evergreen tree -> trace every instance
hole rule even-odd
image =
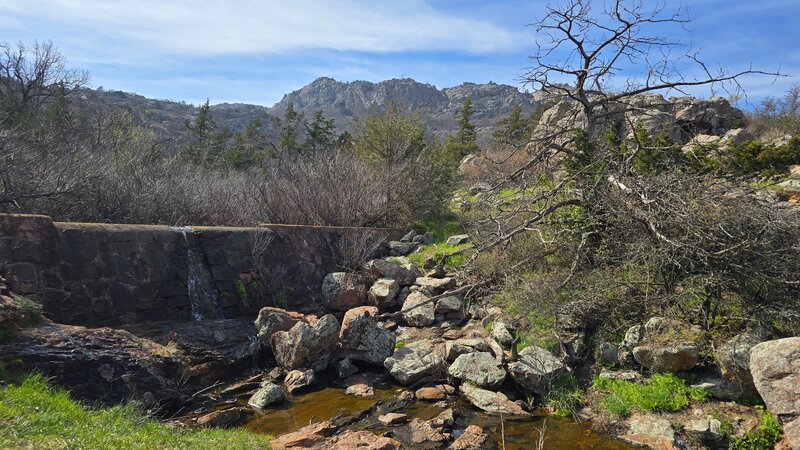
[[[472,153],[478,152],[479,148],[477,144],[477,134],[476,127],[472,124],[470,120],[472,113],[472,100],[468,96],[464,101],[457,120],[459,128],[455,135],[449,137],[445,144],[446,148],[456,156],[460,158]]]
[[[304,130],[304,115],[295,111],[293,103],[289,102],[284,113],[283,118],[274,118],[273,121],[278,133],[277,138],[277,147],[279,150],[291,153],[300,153],[303,149],[301,134]]]
[[[233,140],[230,150],[225,154],[225,166],[232,169],[241,170],[260,165],[263,161],[267,153],[267,137],[263,130],[263,124],[260,118],[256,117],[248,123],[244,130],[235,134]]]
[[[304,123],[305,135],[305,140],[303,144],[303,149],[306,154],[314,153],[320,150],[324,150],[333,147],[335,140],[335,134],[334,119],[326,119],[321,111],[317,111],[310,122]]]

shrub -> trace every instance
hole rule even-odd
[[[729,441],[729,450],[771,450],[780,438],[782,431],[778,422],[767,412],[761,407],[757,407],[760,423],[758,427],[748,432],[744,437],[738,438],[731,438]]]
[[[643,383],[620,380],[614,380],[596,377],[593,386],[605,394],[601,403],[604,408],[615,415],[628,415],[632,410],[646,411],[660,411],[665,412],[676,411],[688,406],[690,400],[701,401],[707,401],[709,394],[705,389],[688,387],[685,381],[672,374],[654,374],[650,379]]]

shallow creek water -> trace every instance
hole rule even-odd
[[[456,414],[455,433],[473,424],[481,427],[500,444],[501,436],[505,436],[505,450],[521,450],[534,448],[542,424],[546,422],[545,447],[549,450],[624,450],[636,448],[609,436],[593,433],[589,423],[543,415],[535,415],[531,418],[511,420],[507,418],[501,423],[501,418],[478,411],[459,396],[448,399],[448,405]],[[240,427],[251,431],[275,436],[291,432],[310,424],[339,416],[358,415],[367,410],[378,402],[390,400],[396,396],[400,387],[392,384],[375,385],[375,395],[367,399],[346,394],[343,388],[327,387],[292,396],[284,405],[248,415]],[[429,402],[417,401],[396,412],[406,413],[410,418],[431,419],[443,411]],[[356,430],[369,430],[380,433],[393,429],[378,423],[376,413],[347,427]],[[207,403],[208,410],[222,409],[234,406],[245,406],[250,394],[241,394],[236,397]]]

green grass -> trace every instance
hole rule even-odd
[[[103,449],[121,448],[134,449],[166,449],[189,448],[216,449],[239,448],[243,449],[268,448],[268,437],[238,430],[188,430],[171,427],[144,416],[141,408],[134,403],[102,409],[86,407],[71,399],[67,392],[51,387],[40,375],[30,375],[19,384],[0,385],[0,448],[40,448],[55,449],[80,448]]]
[[[760,421],[760,425],[755,429],[748,432],[744,437],[738,438],[729,438],[729,450],[771,450],[780,439],[782,430],[778,422],[767,412],[761,407],[757,407]]]
[[[569,417],[574,415],[577,411],[580,404],[583,391],[578,384],[577,380],[573,374],[562,377],[556,380],[551,387],[550,391],[545,397],[543,403],[552,410],[554,415],[558,417]]]
[[[420,246],[418,250],[408,256],[409,261],[420,267],[422,267],[426,258],[433,257],[438,261],[442,258],[447,258],[444,265],[449,268],[458,268],[470,257],[469,252],[462,253],[451,257],[446,256],[450,254],[465,249],[472,248],[474,244],[468,243],[456,246],[451,246],[444,243],[435,243],[433,244]]]
[[[650,379],[643,383],[639,383],[628,381],[607,379],[598,377],[594,379],[594,386],[605,394],[600,404],[607,410],[616,415],[628,415],[634,410],[646,412],[655,411],[667,412],[680,410],[689,405],[690,400],[701,401],[706,401],[710,395],[705,389],[688,387],[684,380],[672,374],[654,374]]]

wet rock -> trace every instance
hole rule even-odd
[[[218,427],[220,428],[229,426],[235,424],[241,417],[243,408],[235,407],[227,409],[212,412],[201,416],[197,419],[197,424],[206,427]]]
[[[337,374],[341,379],[347,378],[359,372],[358,366],[355,366],[350,359],[342,359],[336,366],[337,370]]]
[[[374,388],[368,384],[360,383],[351,385],[346,389],[345,394],[360,397],[371,397],[375,395]]]
[[[389,245],[390,255],[395,256],[405,256],[409,254],[418,247],[418,243],[408,242],[390,241],[388,245]]]
[[[361,276],[357,274],[341,272],[335,272],[325,276],[322,286],[322,302],[325,307],[338,311],[346,311],[352,308],[364,305],[367,297],[366,280]]]
[[[414,284],[415,279],[420,276],[419,270],[405,258],[394,258],[402,261],[396,261],[383,259],[372,260],[368,263],[367,268],[371,274],[379,278],[386,278],[395,280],[399,286],[408,286]],[[395,263],[400,262],[400,264]]]
[[[436,419],[426,421],[419,418],[414,418],[411,422],[406,425],[397,428],[393,431],[392,435],[405,444],[413,448],[436,448],[444,444],[450,438],[450,434],[440,425],[436,423]]]
[[[628,432],[620,437],[624,440],[635,445],[661,450],[676,450],[684,448],[673,428],[671,423],[668,419],[659,417],[654,415],[648,415],[636,414],[627,421]]]
[[[458,356],[470,353],[479,352],[491,352],[491,347],[482,339],[475,338],[471,339],[462,339],[445,342],[445,352],[448,361],[454,361]]]
[[[288,331],[280,331],[273,334],[271,345],[276,361],[283,367],[289,370],[305,367],[318,371],[325,369],[335,351],[339,328],[338,322],[333,315],[326,315],[319,319],[312,325],[302,322],[298,322]]]
[[[763,333],[751,332],[745,332],[736,336],[717,348],[713,355],[719,369],[722,383],[717,388],[711,391],[712,396],[725,400],[760,400],[758,392],[755,387],[750,369],[750,349],[760,343],[766,341],[767,337]]]
[[[378,417],[378,421],[382,424],[386,426],[396,425],[408,422],[409,418],[408,415],[399,413],[388,413]]]
[[[282,402],[285,398],[284,392],[281,387],[271,382],[266,381],[262,383],[258,391],[249,398],[248,405],[258,409],[263,409],[271,405]]]
[[[401,443],[394,439],[388,437],[375,435],[374,433],[367,431],[355,431],[347,430],[335,439],[329,448],[332,450],[401,450],[403,447]]]
[[[455,388],[448,385],[437,385],[435,386],[419,388],[415,393],[416,399],[427,401],[436,401],[445,400],[447,396],[455,393]]]
[[[495,443],[491,440],[486,432],[480,427],[476,425],[469,425],[464,431],[448,448],[448,450],[492,450],[496,449]]]
[[[391,375],[402,384],[409,385],[425,377],[431,376],[438,372],[444,372],[445,368],[445,363],[442,353],[434,342],[429,340],[422,340],[409,343],[398,349],[396,349],[393,355],[384,361],[384,365]]]
[[[470,242],[470,238],[468,234],[463,234],[459,235],[454,235],[449,237],[445,243],[449,246],[455,246],[465,244]]]
[[[327,420],[306,426],[294,432],[283,435],[272,440],[269,444],[272,450],[302,449],[307,448],[312,448],[334,434],[338,428],[331,420]]]
[[[497,321],[493,322],[490,332],[490,336],[503,346],[505,347],[509,347],[512,345],[514,338],[507,325],[502,321]]]
[[[463,308],[463,300],[460,295],[451,295],[439,299],[436,303],[435,312],[441,314],[445,314],[457,312],[462,312]]]
[[[382,327],[377,321],[378,308],[370,306],[366,306],[349,310],[345,313],[339,335],[339,353],[342,357],[374,364],[381,364],[393,353],[396,339],[394,333]]]
[[[439,295],[450,289],[454,288],[456,283],[455,279],[451,277],[440,278],[424,277],[417,277],[414,284],[434,295]]]
[[[482,388],[489,389],[494,389],[500,386],[506,378],[506,372],[502,367],[498,367],[495,359],[490,353],[484,352],[476,352],[474,353],[469,353],[458,356],[449,368],[448,373],[455,378],[468,382],[471,382]]]
[[[51,379],[53,383],[70,391],[73,398],[86,402],[107,405],[114,405],[133,399],[142,401],[149,407],[157,406],[151,402],[156,400],[159,405],[168,407],[179,403],[178,384],[190,362],[183,352],[166,347],[152,340],[141,338],[127,331],[108,328],[90,328],[57,324],[43,318],[38,325],[16,330],[13,340],[0,344],[0,366],[22,373],[37,372]]]
[[[403,318],[407,325],[422,327],[432,325],[435,320],[435,305],[431,302],[424,304],[430,298],[420,292],[412,292],[405,300],[402,307],[403,314]]]
[[[551,383],[561,376],[567,373],[567,367],[555,356],[543,348],[536,346],[531,346],[525,348],[519,352],[519,358],[515,361],[508,364],[508,372],[517,384],[527,390],[540,395],[546,395]]]
[[[285,378],[284,383],[288,391],[292,393],[302,390],[314,384],[316,380],[315,374],[313,370],[309,369],[304,371],[297,370],[293,370],[288,373]]]
[[[269,347],[271,338],[274,333],[278,331],[287,331],[293,327],[296,323],[305,320],[302,314],[294,312],[290,312],[283,309],[271,307],[264,307],[259,311],[258,316],[254,323],[257,330],[259,340],[264,347]]]
[[[793,448],[800,448],[800,382],[800,337],[793,337],[759,343],[750,349],[750,367],[754,384],[765,403],[769,412],[775,416],[783,423],[785,441]]]
[[[396,298],[399,291],[399,286],[396,280],[389,278],[382,278],[375,281],[368,291],[368,303],[381,309],[387,309],[396,305]]]
[[[507,396],[500,392],[495,392],[479,388],[468,383],[462,383],[459,388],[460,391],[468,401],[476,407],[484,411],[491,413],[500,413],[510,415],[525,416],[530,415],[523,410],[521,406],[516,403],[509,400]]]

